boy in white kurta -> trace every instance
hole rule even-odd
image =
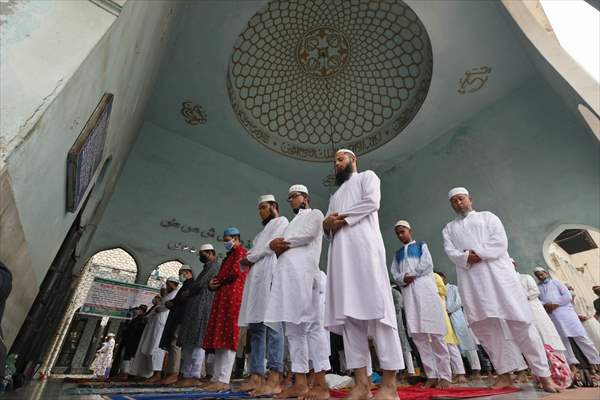
[[[279,207],[273,195],[264,195],[259,198],[258,205],[259,215],[264,227],[256,236],[253,241],[253,247],[249,251],[245,259],[241,261],[242,268],[250,268],[245,284],[238,322],[239,327],[248,326],[251,353],[249,359],[250,380],[239,388],[240,391],[250,391],[256,389],[252,396],[280,393],[280,381],[283,370],[283,350],[284,345],[283,328],[282,323],[274,323],[267,327],[264,323],[268,300],[270,296],[273,271],[277,262],[277,256],[269,246],[270,242],[274,239],[281,236],[289,223],[286,217],[279,216]],[[267,357],[267,367],[270,372],[268,382],[263,382],[263,378],[266,372],[264,362]]]
[[[288,340],[292,371],[295,375],[295,384],[274,397],[281,398],[298,397],[329,398],[329,391],[325,382],[325,371],[330,369],[329,365],[315,366],[315,384],[309,393],[307,382],[307,375],[309,371],[309,361],[313,342],[309,339],[314,331],[319,330],[321,323],[318,286],[319,262],[321,252],[323,231],[322,229],[323,215],[321,211],[310,208],[310,200],[308,189],[302,185],[293,185],[288,192],[288,202],[296,215],[285,229],[282,236],[271,241],[270,247],[278,257],[273,276],[271,291],[265,318],[265,324],[284,323],[285,336]]]
[[[340,188],[331,196],[326,219],[323,224],[326,236],[330,239],[328,258],[328,280],[325,310],[325,326],[331,331],[343,336],[347,368],[354,369],[356,380],[350,398],[364,398],[370,395],[370,385],[366,370],[369,360],[368,336],[373,337],[383,374],[383,381],[375,398],[388,399],[397,398],[395,375],[397,370],[403,369],[404,365],[388,271],[386,265],[385,250],[379,226],[378,215],[381,195],[379,178],[373,171],[357,172],[356,157],[352,151],[344,149],[336,152],[336,182]]]
[[[451,261],[455,264],[459,289],[465,313],[471,328],[487,352],[498,374],[494,387],[505,387],[514,385],[509,373],[518,368],[518,359],[515,353],[508,348],[512,339],[525,356],[534,375],[538,376],[545,391],[556,392],[560,389],[550,380],[550,372],[543,344],[539,334],[532,323],[533,319],[525,294],[516,275],[508,253],[508,240],[503,226],[499,218],[490,212],[477,212],[472,210],[469,192],[464,188],[454,188],[449,192],[448,199],[457,216],[453,221],[449,222],[443,230],[444,250]]]
[[[400,220],[395,225],[394,229],[397,236],[403,245],[396,253],[390,269],[394,281],[401,287],[408,329],[414,342],[418,349],[427,378],[426,387],[449,387],[452,377],[449,350],[444,338],[448,332],[444,319],[444,311],[438,298],[438,292],[434,279],[432,258],[426,243],[413,241],[411,226],[406,220]]]

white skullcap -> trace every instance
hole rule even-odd
[[[166,281],[169,282],[175,283],[179,284],[179,277],[175,276],[170,276],[172,277],[168,277]]]
[[[348,149],[341,149],[337,150],[336,154],[342,152],[347,153],[355,157],[356,159],[356,156],[354,152]]]
[[[544,268],[540,267],[536,267],[535,269],[534,267],[534,272],[547,272]]]
[[[259,205],[264,202],[276,202],[274,195],[270,194],[266,195],[264,195],[259,197],[258,203]]]
[[[298,184],[291,186],[289,189],[288,194],[295,192],[297,192],[304,193],[308,195],[309,194],[308,189],[303,185]]]
[[[456,195],[462,194],[465,195],[469,196],[469,193],[467,189],[463,187],[455,187],[448,192],[448,199],[450,199]]]
[[[186,270],[193,271],[191,267],[192,266],[186,265],[188,264],[184,264],[180,267],[179,272],[184,271]]]
[[[401,220],[397,221],[394,227],[395,228],[399,226],[406,227],[404,228],[412,229],[408,221],[404,220]]]
[[[108,335],[106,336],[111,337],[115,337],[115,333],[108,333]]]
[[[213,250],[213,251],[215,250],[212,244],[204,244],[200,246],[199,251]]]

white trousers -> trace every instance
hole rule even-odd
[[[347,369],[354,369],[366,367],[370,361],[370,355],[368,337],[372,334],[380,366],[384,370],[400,370],[405,368],[400,341],[397,330],[376,320],[359,320],[348,317],[345,321],[343,332],[344,351]]]
[[[481,371],[481,367],[479,358],[477,352],[477,350],[470,350],[465,352],[465,355],[468,361],[472,371],[477,372]]]
[[[464,375],[465,373],[464,363],[463,362],[460,351],[457,345],[453,344],[447,344],[448,349],[450,358],[450,362],[452,373],[456,375]]]
[[[525,357],[534,375],[541,377],[550,377],[550,372],[548,362],[540,335],[532,323],[519,321],[502,320],[497,318],[489,318],[471,323],[471,328],[488,354],[492,363],[498,374],[503,374],[518,370],[522,353]],[[515,342],[518,347],[519,351],[515,353],[514,348]]]
[[[188,344],[182,345],[182,355],[181,372],[184,378],[193,378],[200,379],[202,376],[202,369],[205,357],[205,351],[201,347]]]
[[[593,343],[588,337],[582,336],[577,337],[572,338],[575,342],[581,351],[585,356],[590,364],[596,365],[600,365],[600,358],[598,352]],[[569,338],[560,337],[566,349],[565,355],[569,364],[578,364],[579,362],[575,356]]]
[[[215,349],[213,365],[213,372],[212,381],[217,381],[225,384],[229,384],[233,368],[235,361],[236,352],[232,350],[226,349]]]
[[[310,369],[309,361],[311,362],[314,372],[326,371],[330,369],[329,356],[330,352],[329,337],[320,324],[315,322],[311,323],[306,322],[298,324],[285,322],[284,327],[286,337],[288,341],[292,372],[304,374],[308,373]]]
[[[424,369],[424,371],[428,379],[441,379],[451,381],[451,371],[450,356],[448,346],[444,339],[443,335],[420,333],[413,333],[412,338],[418,350]]]

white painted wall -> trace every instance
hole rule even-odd
[[[12,14],[3,17],[2,68],[2,132],[10,134],[11,146],[4,156],[33,268],[26,285],[36,288],[32,296],[14,303],[15,295],[8,298],[7,307],[25,317],[41,283],[76,215],[65,211],[66,193],[66,158],[69,150],[103,94],[108,91],[115,95],[104,155],[113,157],[103,180],[90,195],[88,210],[101,209],[110,197],[114,183],[135,140],[142,122],[142,114],[156,77],[180,3],[168,0],[127,2],[118,19],[87,1],[55,1],[17,2]],[[19,318],[13,318],[9,331],[14,334],[20,325]],[[97,217],[86,211],[83,223]],[[13,293],[23,290],[18,285],[13,287]]]

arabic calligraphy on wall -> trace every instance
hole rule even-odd
[[[185,122],[191,125],[196,125],[203,124],[207,122],[207,115],[202,106],[193,103],[188,101],[182,103],[182,107],[180,111],[181,114],[184,118]]]
[[[174,218],[169,219],[164,219],[160,221],[160,226],[164,228],[175,228],[184,233],[195,233],[206,239],[213,239],[219,242],[224,242],[223,237],[216,235],[216,230],[213,226],[206,230],[202,230],[198,227],[193,227],[189,225],[182,224]],[[180,242],[170,242],[166,245],[168,249],[174,251],[180,251],[194,253],[198,253],[198,248],[188,244]],[[253,240],[240,240],[242,245],[249,249],[253,247]]]
[[[493,69],[489,66],[483,66],[470,69],[471,70],[466,71],[463,77],[459,79],[459,87],[457,92],[461,94],[472,93],[478,91],[483,88],[486,84]]]

